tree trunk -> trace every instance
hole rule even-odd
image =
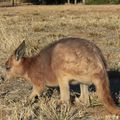
[[[87,1],[83,0],[83,4],[87,3],[85,2]]]
[[[77,0],[74,0],[74,4],[77,4]]]
[[[15,6],[15,2],[16,1],[12,0],[12,6]]]
[[[68,4],[70,4],[70,0],[67,0]]]

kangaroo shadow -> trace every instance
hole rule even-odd
[[[110,70],[109,72],[108,70],[108,74],[110,85],[110,87],[111,95],[116,104],[118,104],[119,97],[118,97],[120,93],[120,71],[116,70]],[[70,88],[74,91],[76,92],[80,92],[81,93],[79,85],[74,86],[76,85],[73,86],[72,84]],[[93,84],[89,86],[88,89],[89,92],[95,92],[96,90],[95,86]]]
[[[110,84],[111,95],[114,100],[117,105],[118,103],[119,96],[118,98],[118,96],[120,92],[120,71],[116,70],[112,70],[108,71],[108,73]]]

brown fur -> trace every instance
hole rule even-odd
[[[69,92],[69,84],[73,79],[77,81],[78,82],[86,84],[91,84],[91,83],[95,84],[99,98],[102,100],[105,106],[109,112],[120,115],[120,109],[117,108],[114,103],[110,95],[109,85],[108,76],[107,78],[106,68],[107,66],[104,58],[99,48],[94,44],[86,40],[81,39],[77,38],[64,38],[50,45],[41,51],[38,55],[31,57],[24,57],[19,60],[15,60],[15,54],[14,54],[10,57],[6,63],[6,66],[11,66],[11,69],[6,72],[6,76],[13,77],[17,76],[18,74],[23,77],[27,79],[32,83],[33,87],[33,91],[30,97],[30,99],[44,90],[45,86],[55,86],[59,85],[60,89],[61,101],[64,102],[68,103],[70,99]]]

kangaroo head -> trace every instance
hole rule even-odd
[[[8,79],[19,76],[23,74],[23,70],[22,63],[25,52],[25,47],[26,49],[25,42],[24,40],[19,46],[8,59],[5,64],[5,77]]]

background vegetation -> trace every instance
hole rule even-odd
[[[75,3],[75,1],[78,3],[82,3],[83,1],[84,0],[50,0],[52,1],[48,0],[0,0],[0,2],[5,2],[14,3],[18,3],[16,4],[21,3],[25,3],[40,4],[64,4],[69,2],[67,1],[70,1],[70,3]],[[120,2],[120,0],[85,0],[85,3],[88,4],[99,4],[97,5],[104,4],[119,4]]]
[[[119,4],[120,2],[120,0],[86,0],[86,4]]]

